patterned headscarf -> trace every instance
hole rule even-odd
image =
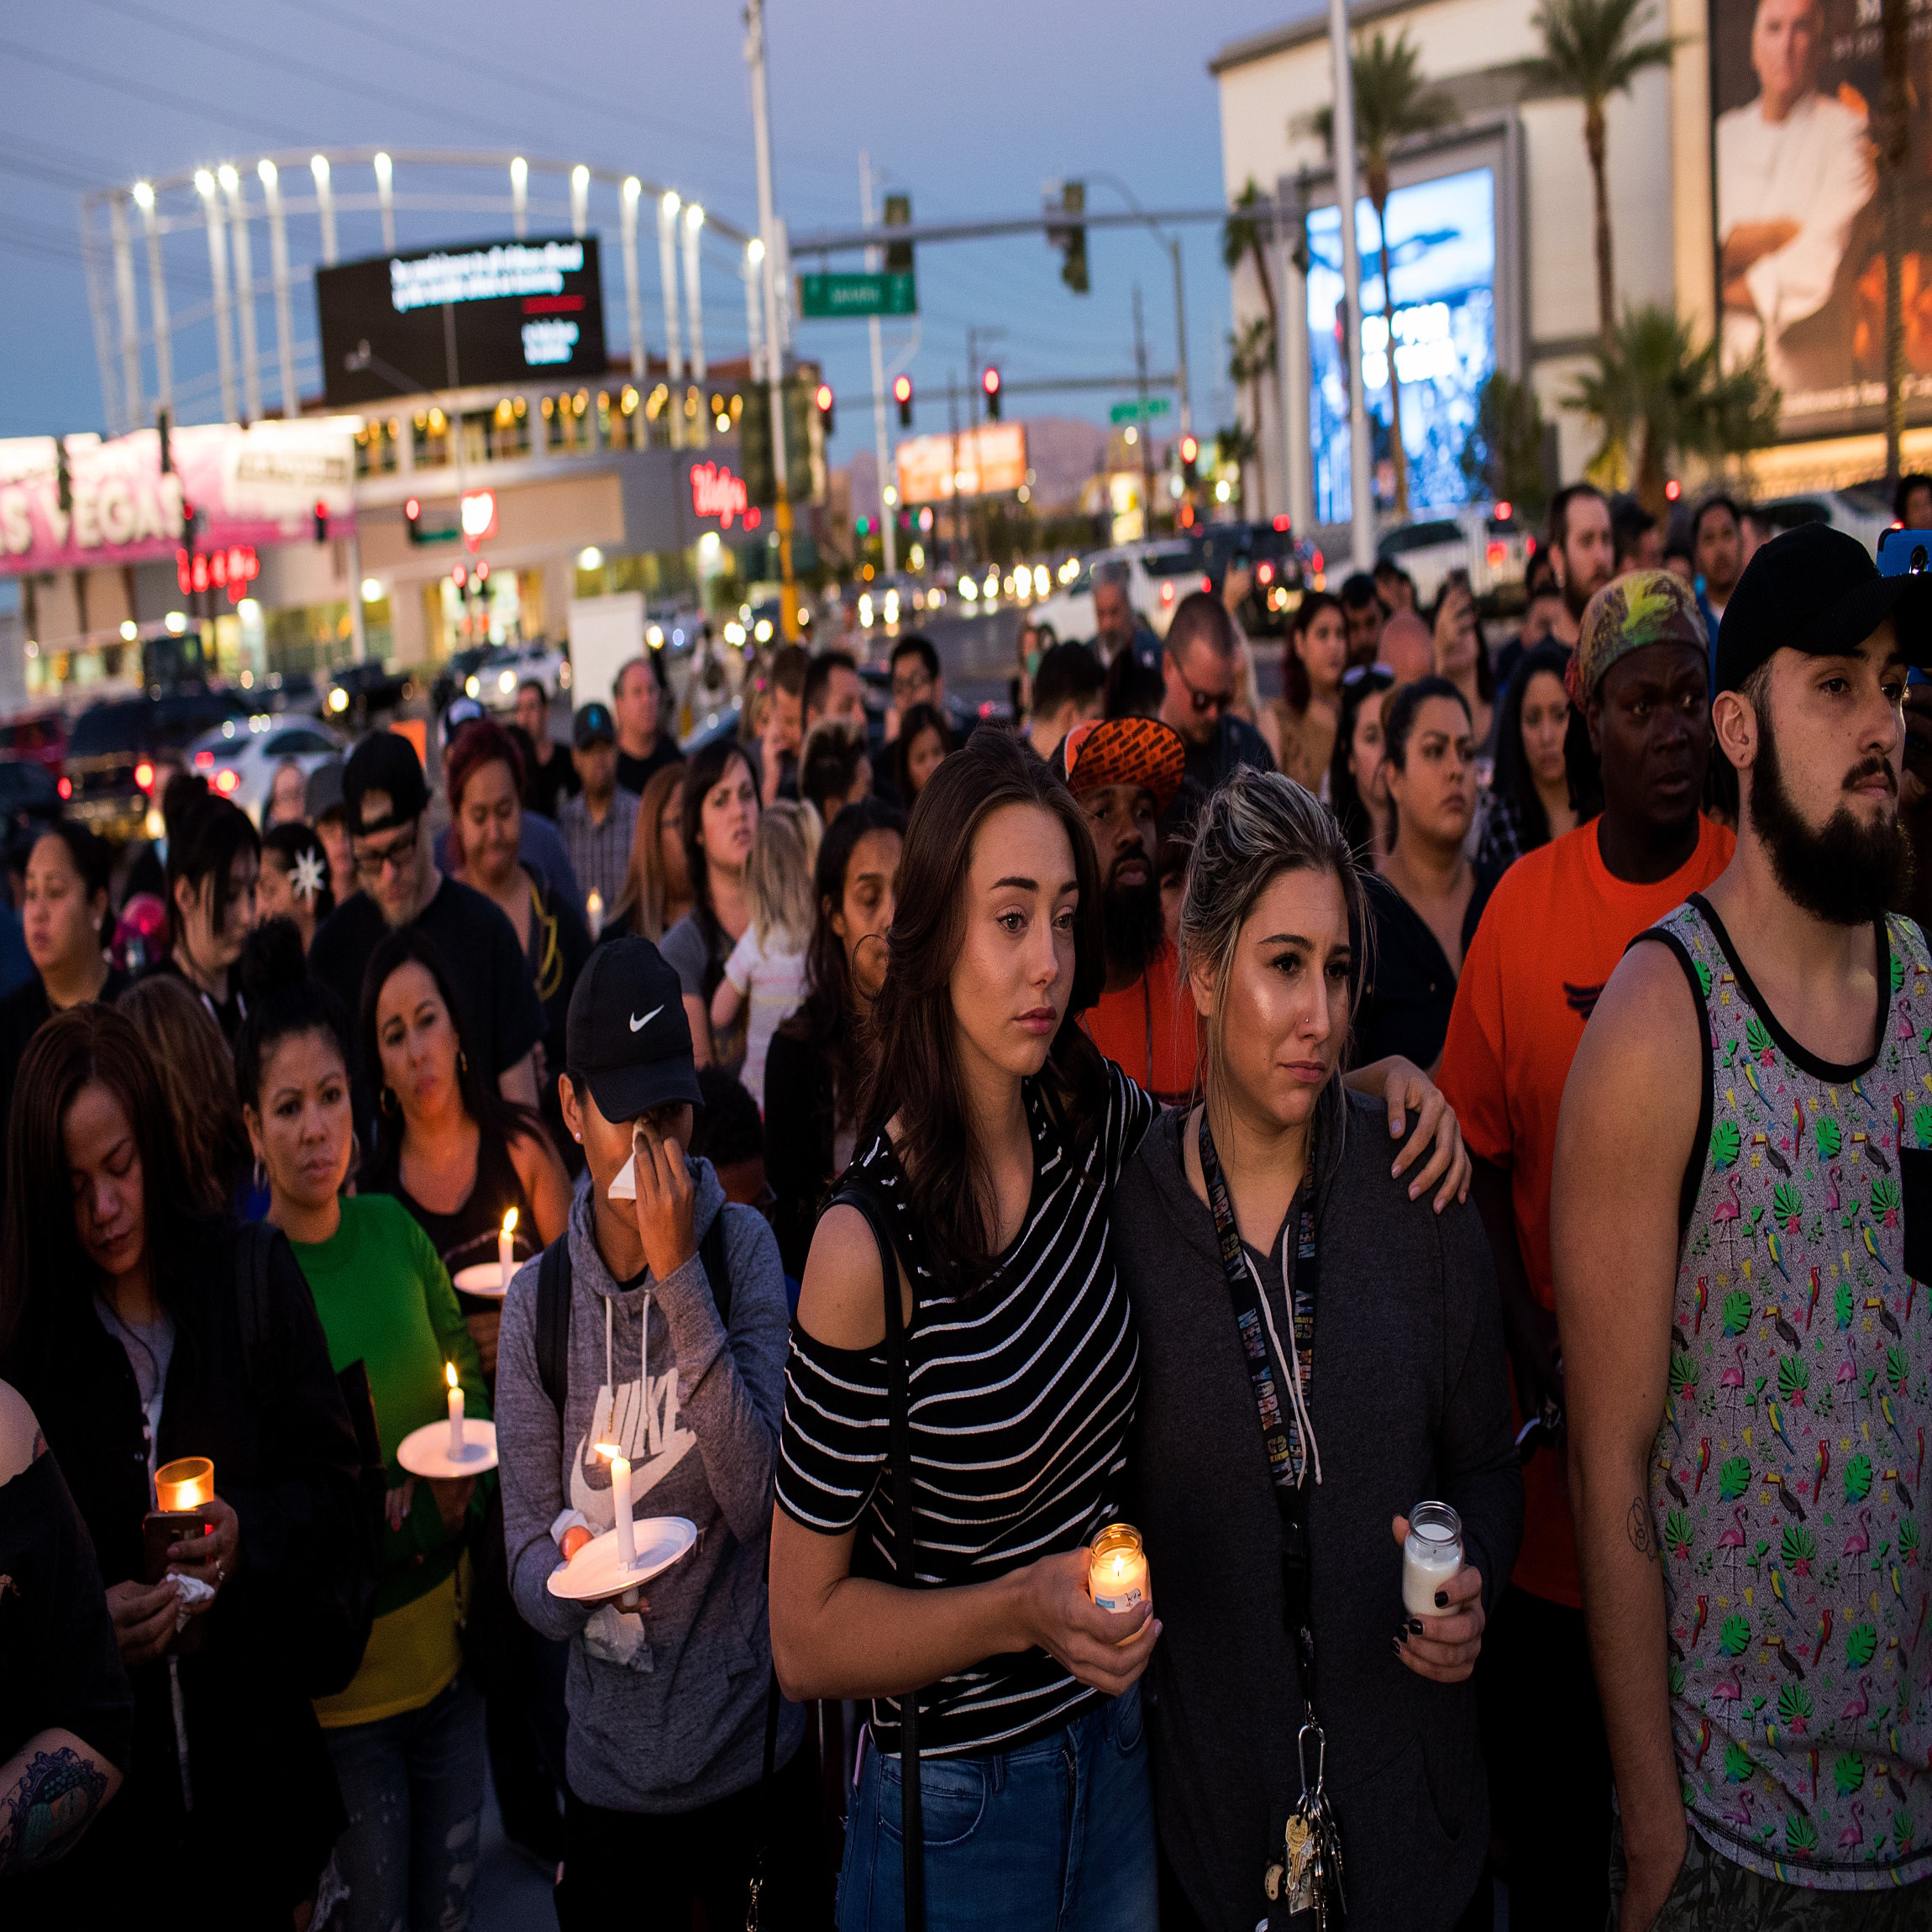
[[[1708,653],[1710,641],[1693,590],[1683,580],[1667,570],[1635,570],[1606,585],[1593,596],[1580,621],[1578,643],[1565,679],[1573,703],[1583,705],[1594,694],[1608,669],[1625,654],[1653,644],[1679,642]]]

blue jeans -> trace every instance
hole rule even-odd
[[[334,1855],[349,1894],[329,1923],[341,1932],[457,1932],[469,1926],[485,1778],[485,1706],[466,1674],[461,1674],[436,1698],[419,1709],[370,1723],[325,1730],[349,1821]]]
[[[1053,1735],[1006,1753],[924,1759],[920,1765],[927,1932],[1157,1932],[1158,1917],[1155,1833],[1138,1684]],[[869,1742],[848,1824],[837,1910],[839,1932],[899,1932],[903,1924],[903,1846],[900,1834],[901,1769],[897,1756],[882,1756]]]

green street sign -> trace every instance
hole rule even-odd
[[[1131,423],[1145,418],[1166,413],[1169,407],[1168,400],[1161,396],[1152,396],[1142,401],[1122,402],[1112,406],[1110,413],[1111,422],[1116,424]]]
[[[918,312],[915,276],[910,272],[877,273],[807,273],[800,275],[801,312],[806,319],[910,316]]]

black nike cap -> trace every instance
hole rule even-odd
[[[603,943],[592,952],[574,988],[567,1019],[566,1062],[572,1078],[587,1085],[600,1112],[612,1122],[627,1121],[666,1102],[680,1100],[703,1105],[679,976],[652,942],[642,937],[626,937]]]

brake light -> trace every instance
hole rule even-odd
[[[1161,591],[1163,604],[1171,604],[1174,599],[1174,588],[1171,580],[1163,580]]]
[[[1317,548],[1312,552],[1310,561],[1313,570],[1319,574],[1326,570],[1324,554]]]
[[[63,774],[57,782],[57,795],[65,801],[71,799],[73,791],[72,780],[68,777]]]
[[[1487,562],[1491,569],[1500,569],[1505,562],[1507,552],[1505,544],[1499,541],[1491,541],[1487,547]]]
[[[1265,585],[1273,583],[1274,574],[1273,564],[1264,560],[1257,566],[1257,574],[1259,582]]]
[[[1496,518],[1501,521],[1508,521],[1513,517],[1513,505],[1506,501],[1496,502],[1494,512]]]
[[[1201,582],[1201,590],[1204,594],[1211,594],[1212,589],[1212,581],[1210,577],[1204,575]]]
[[[1525,555],[1535,555],[1538,547],[1538,540],[1534,534],[1525,537]]]
[[[239,774],[231,768],[224,768],[217,774],[213,782],[215,790],[225,797],[233,794],[239,784]]]
[[[1276,515],[1273,521],[1273,528],[1278,533],[1287,533],[1291,528],[1290,518],[1285,515]]]
[[[203,771],[213,769],[214,764],[214,756],[212,751],[204,749],[196,753],[194,760],[197,769]]]
[[[134,776],[137,785],[143,791],[150,790],[154,781],[155,771],[151,761],[141,760],[135,767]]]

